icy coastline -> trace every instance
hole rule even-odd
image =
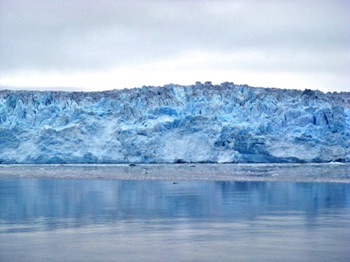
[[[161,87],[148,87],[100,92],[16,91],[4,90],[0,91],[0,164],[49,164],[84,163],[180,163],[184,162],[201,163],[289,163],[322,162],[350,162],[350,93],[346,92],[325,94],[319,91],[284,90],[252,87],[230,83],[215,85],[208,82],[187,86],[181,86],[172,84]]]

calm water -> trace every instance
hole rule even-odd
[[[73,180],[55,179],[1,178],[0,183],[0,261],[350,261],[350,184],[344,183],[247,182],[183,181],[176,183],[170,181],[141,181],[82,179]]]

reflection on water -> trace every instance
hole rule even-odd
[[[260,260],[327,261],[331,260],[346,261],[350,255],[350,184],[322,183],[252,182],[184,182],[174,183],[166,181],[51,180],[47,179],[1,179],[0,187],[0,261],[189,261],[225,261]]]

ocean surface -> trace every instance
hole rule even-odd
[[[140,165],[134,166],[122,165],[106,166],[102,165],[58,166],[0,166],[0,261],[190,261],[350,261],[350,164],[264,165],[188,165]]]

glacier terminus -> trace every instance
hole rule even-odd
[[[0,90],[0,164],[46,164],[99,163],[263,163],[350,162],[350,92],[326,93],[315,90],[286,90],[271,88],[258,88],[226,82],[219,85],[198,82],[194,85],[184,86],[171,84],[160,87],[148,87],[98,92],[28,91]]]

